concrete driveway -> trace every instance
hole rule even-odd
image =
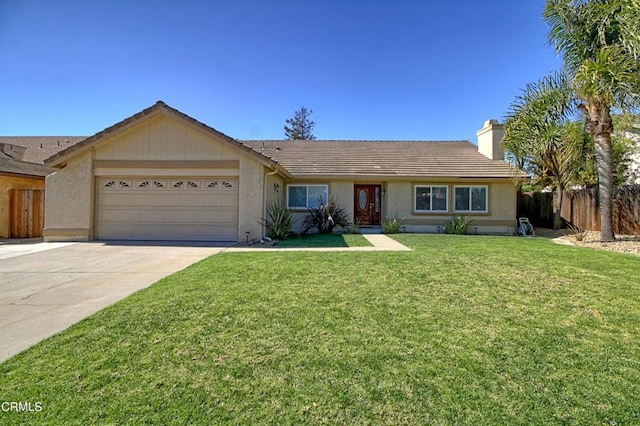
[[[151,284],[200,260],[223,250],[229,245],[156,243],[152,242],[136,243],[100,242],[78,243],[38,243],[32,244],[0,244],[0,363],[44,339],[63,330],[82,319]]]

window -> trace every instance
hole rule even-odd
[[[288,185],[287,202],[288,207],[294,209],[303,209],[309,207],[318,207],[321,201],[326,202],[328,198],[328,185]]]
[[[455,212],[488,212],[488,191],[487,186],[455,186]]]
[[[415,185],[415,212],[444,212],[448,210],[447,191],[448,190],[447,186],[419,186]]]

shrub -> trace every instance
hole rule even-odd
[[[320,197],[318,207],[308,207],[307,209],[309,213],[305,218],[303,224],[303,232],[307,232],[314,228],[317,228],[319,233],[331,233],[336,225],[346,229],[351,225],[346,211],[335,199],[330,199],[326,204]]]
[[[388,217],[383,220],[382,226],[383,234],[395,234],[401,232],[402,226],[402,222],[405,218],[396,218],[398,217],[390,218]]]
[[[293,214],[282,201],[279,200],[268,205],[266,209],[267,217],[266,219],[261,219],[261,223],[265,228],[265,234],[270,238],[278,240],[282,240],[286,238],[290,235],[293,224]]]
[[[584,240],[587,234],[586,230],[579,227],[570,223],[568,223],[568,229],[569,229],[571,234],[570,234],[575,240],[580,242]]]
[[[347,234],[359,234],[360,232],[361,221],[357,220],[356,221],[351,223],[345,228],[344,227],[344,232]]]
[[[452,234],[463,235],[467,234],[472,223],[472,221],[469,217],[453,216],[450,221],[444,225],[444,232],[447,234]]]

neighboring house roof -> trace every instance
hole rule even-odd
[[[44,160],[51,155],[85,138],[84,137],[36,136],[0,136],[0,173],[13,175],[37,177],[44,177],[53,172],[55,170],[43,164]]]
[[[246,145],[277,162],[295,178],[325,178],[330,176],[367,177],[448,177],[471,178],[509,178],[519,175],[503,161],[492,160],[479,153],[476,146],[467,141],[241,141]]]
[[[4,175],[8,174],[13,175],[17,175],[31,177],[45,177],[54,171],[53,169],[47,166],[15,160],[2,155],[0,158],[0,174]]]
[[[15,159],[26,162],[40,164],[44,164],[44,160],[53,155],[85,139],[87,136],[0,136],[0,145],[8,146],[10,150],[14,151],[14,147],[24,148],[24,152],[19,158],[12,156]],[[0,151],[6,151],[9,149],[0,149]]]

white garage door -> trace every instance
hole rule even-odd
[[[238,225],[238,183],[236,178],[204,178],[200,177],[186,178],[145,177],[127,178],[123,177],[105,178],[98,178],[97,239],[148,240],[202,241],[236,241]]]

